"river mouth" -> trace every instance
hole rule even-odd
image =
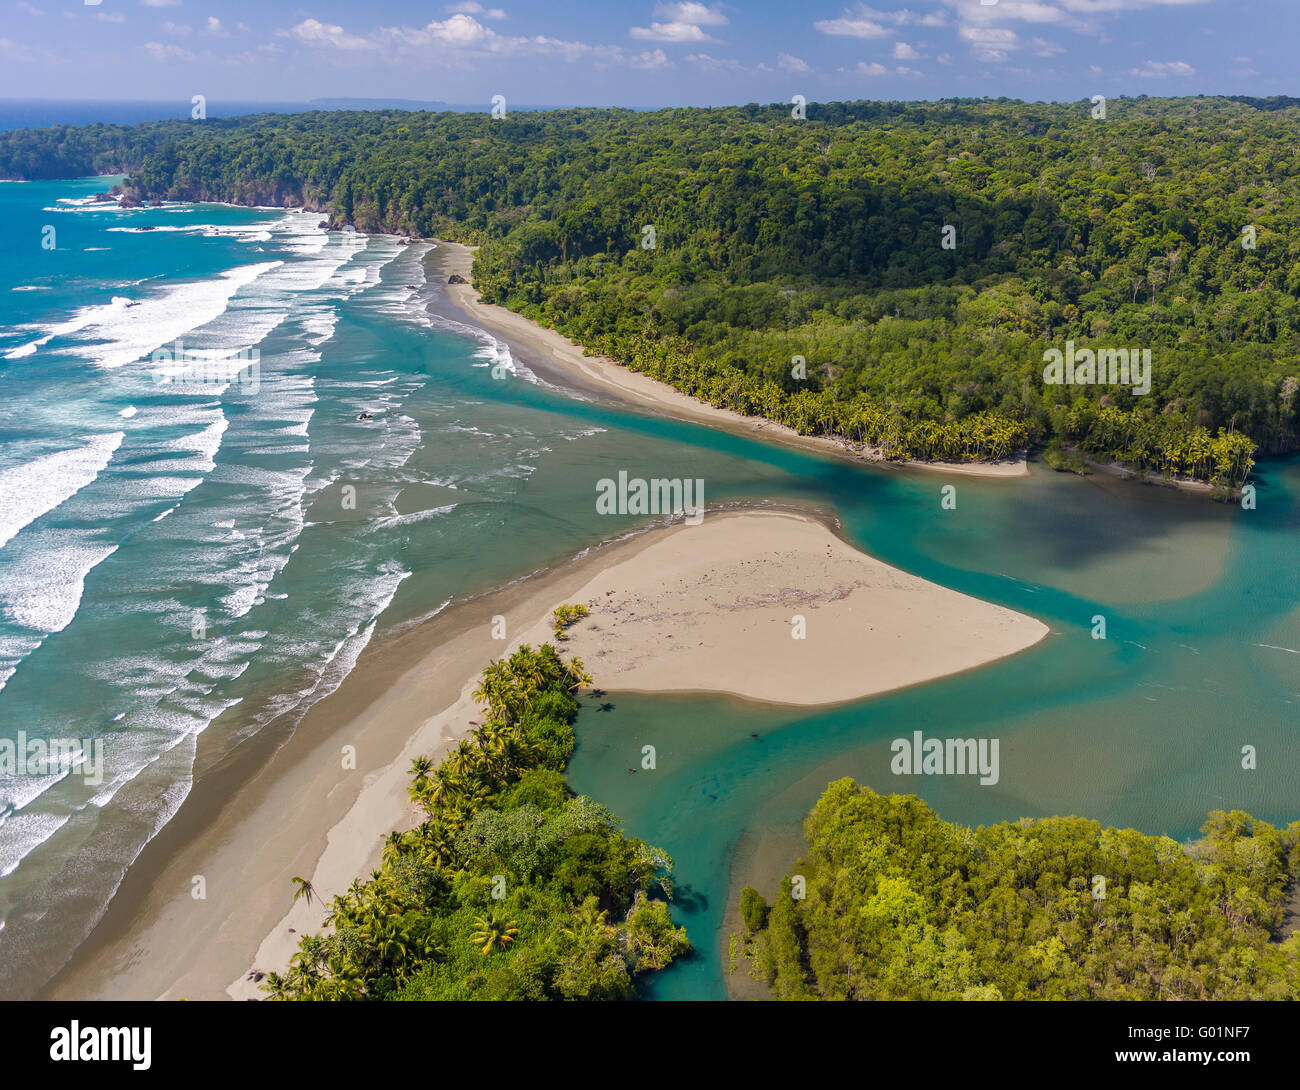
[[[759,998],[765,990],[728,973],[728,938],[742,929],[737,912],[739,888],[751,884],[769,897],[803,854],[802,821],[829,782],[847,776],[878,791],[920,794],[944,819],[972,826],[1019,818],[1076,815],[1185,841],[1195,836],[1211,809],[1241,809],[1283,827],[1296,818],[1294,719],[1297,691],[1295,656],[1300,646],[1300,585],[1285,558],[1299,531],[1300,458],[1262,465],[1260,488],[1272,497],[1268,513],[1201,503],[1151,487],[1092,482],[1039,471],[1010,489],[984,483],[971,497],[978,516],[945,527],[935,485],[896,482],[868,503],[837,497],[846,536],[860,548],[952,587],[1018,608],[1050,624],[1053,635],[1020,655],[952,677],[812,714],[702,696],[669,698],[610,692],[607,711],[584,705],[569,779],[575,788],[616,806],[631,833],[658,843],[674,856],[681,890],[676,915],[692,932],[698,953],[659,976],[646,991],[655,999]],[[928,736],[999,739],[1002,775],[990,786],[971,776],[894,774],[892,743],[920,729]],[[661,756],[653,781],[619,767],[632,739],[653,740]],[[1244,769],[1243,746],[1270,757]],[[1105,620],[1105,639],[1095,639],[1098,617]]]
[[[722,997],[727,905],[737,886],[782,870],[805,811],[830,779],[849,774],[880,790],[918,791],[947,819],[969,823],[1068,812],[1182,838],[1193,834],[1210,808],[1239,808],[1281,824],[1295,818],[1293,720],[1300,603],[1294,572],[1299,464],[1294,458],[1259,467],[1261,505],[1251,512],[1156,488],[1033,471],[1019,480],[958,479],[956,510],[940,504],[945,479],[916,470],[868,467],[621,406],[571,387],[526,352],[505,382],[491,373],[504,360],[497,339],[424,322],[440,294],[434,282],[407,298],[420,257],[357,244],[326,293],[283,279],[318,241],[294,226],[281,257],[248,249],[267,245],[266,211],[202,208],[212,232],[107,233],[114,211],[88,206],[81,214],[144,265],[226,255],[280,277],[273,302],[308,303],[262,345],[264,391],[281,375],[284,418],[270,418],[265,400],[232,404],[220,434],[206,416],[158,441],[187,440],[199,486],[142,510],[111,556],[85,578],[85,610],[23,663],[0,695],[6,722],[56,718],[74,733],[132,730],[139,710],[115,689],[123,646],[193,665],[165,624],[189,630],[195,600],[234,626],[227,636],[272,632],[284,645],[232,678],[203,678],[219,711],[188,750],[175,746],[105,806],[83,806],[52,861],[82,883],[47,917],[32,862],[0,879],[6,995],[30,994],[68,957],[110,896],[125,929],[150,888],[155,856],[177,864],[203,835],[219,836],[224,805],[299,736],[319,747],[395,677],[381,665],[402,639],[457,643],[462,605],[646,524],[640,517],[598,515],[595,483],[613,473],[707,480],[710,504],[814,510],[837,522],[850,543],[910,573],[1044,620],[1054,635],[1022,656],[943,681],[814,713],[712,697],[609,694],[610,711],[586,701],[570,781],[623,815],[628,829],[677,856],[681,914],[701,953],[653,985],[651,995]],[[1004,771],[998,785],[890,774],[889,741],[914,730],[1001,738]],[[106,352],[46,374],[42,399],[107,415],[82,421],[90,433],[124,434],[124,455],[149,423],[143,398],[91,404],[78,391],[128,373],[119,367],[77,371],[108,359]],[[257,714],[310,680],[296,646],[309,640],[333,652],[358,644],[336,690],[323,692],[320,737],[299,723]],[[179,540],[201,560],[215,522],[232,556],[261,533],[267,545],[249,552],[246,587],[197,590],[161,564]],[[619,737],[649,731],[668,741],[657,779],[629,776]],[[151,806],[189,777],[195,791],[149,852]],[[367,521],[344,519],[338,493],[354,477]],[[198,210],[167,208],[130,213],[166,225]],[[301,503],[280,501],[294,474],[315,482]],[[22,191],[43,203],[94,181]],[[214,338],[244,331],[224,311],[211,321]],[[1241,771],[1241,746],[1258,748],[1258,771]],[[378,574],[388,580],[371,595],[352,594]],[[237,293],[236,310],[270,310]],[[277,548],[288,555],[277,571],[265,558]],[[1106,640],[1092,638],[1098,615],[1106,619]],[[264,518],[250,497],[275,501]]]

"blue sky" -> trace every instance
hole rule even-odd
[[[0,98],[188,99],[198,93],[213,99],[297,101],[320,97],[396,97],[470,104],[503,94],[510,103],[643,106],[788,101],[795,93],[816,100],[1001,95],[1030,99],[1076,100],[1097,94],[1300,93],[1295,60],[1300,0],[875,0],[871,5],[832,0],[764,0],[730,3],[593,0],[492,0],[458,3],[226,0],[0,0]]]

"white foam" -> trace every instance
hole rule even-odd
[[[6,559],[4,585],[0,587],[0,618],[27,631],[0,636],[0,689],[4,686],[22,661],[50,635],[65,628],[75,617],[84,592],[84,582],[89,573],[117,550],[118,545],[95,544],[90,532],[43,530],[22,535],[25,547],[21,556]]]
[[[430,327],[470,337],[479,342],[481,347],[472,355],[483,362],[473,366],[493,368],[494,376],[504,372],[536,384],[540,384],[536,375],[528,368],[514,359],[507,343],[495,337],[486,330],[438,315],[428,317]]]
[[[108,464],[124,437],[122,431],[91,437],[84,446],[43,456],[23,465],[0,470],[0,549],[31,522],[61,504],[96,478]]]
[[[83,308],[67,321],[43,328],[43,335],[29,344],[8,353],[6,359],[22,358],[43,347],[56,337],[82,336],[84,343],[57,350],[60,355],[85,356],[101,367],[111,369],[146,360],[156,350],[183,337],[187,333],[213,320],[225,311],[235,292],[283,263],[277,261],[246,265],[227,270],[212,279],[174,285],[160,294],[138,302],[115,296],[110,303]]]

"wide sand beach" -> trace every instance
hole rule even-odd
[[[292,737],[253,744],[197,783],[179,814],[146,849],[91,938],[42,994],[55,998],[258,998],[261,994],[250,973],[283,970],[301,934],[321,928],[322,906],[292,901],[292,877],[306,876],[326,899],[376,867],[384,835],[417,819],[406,796],[409,762],[419,754],[439,759],[480,717],[470,696],[481,668],[519,644],[551,640],[550,613],[560,603],[583,602],[591,613],[571,630],[565,649],[583,659],[597,686],[616,691],[713,691],[759,701],[806,706],[852,700],[979,666],[1033,645],[1049,632],[1039,621],[921,580],[862,554],[838,536],[836,527],[800,512],[765,509],[706,513],[700,525],[664,524],[604,544],[496,591],[460,602],[414,629],[375,642],[337,692],[312,709]],[[478,311],[469,291],[452,300],[472,321],[544,354],[564,353],[564,339],[496,308]],[[636,388],[648,383],[659,410],[691,419],[716,411],[648,379],[622,372],[636,396],[617,396],[647,406]],[[590,389],[609,376],[583,370],[575,382]],[[506,618],[506,639],[493,638],[496,617]],[[195,877],[203,877],[204,898],[193,897]]]
[[[936,472],[981,477],[1019,477],[1029,473],[1024,456],[1001,462],[958,463],[906,461],[889,463],[875,450],[852,451],[843,444],[829,438],[802,435],[783,425],[711,405],[650,377],[631,370],[606,357],[585,354],[583,348],[554,330],[545,328],[506,308],[483,302],[470,281],[475,248],[440,239],[428,259],[431,275],[446,280],[455,275],[463,282],[446,284],[448,302],[470,322],[529,349],[550,373],[563,375],[568,384],[576,384],[631,405],[683,419],[821,453]]]

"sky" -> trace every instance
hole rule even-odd
[[[955,96],[1004,96],[1032,100],[1075,101],[1097,95],[1300,94],[1295,58],[1300,36],[1300,0],[915,0],[844,4],[844,0],[760,0],[732,3],[601,0],[503,0],[421,3],[393,0],[136,0],[0,0],[0,98],[141,99],[190,103],[192,96],[243,101],[305,101],[319,97],[395,98],[488,104],[496,94],[520,105],[671,106],[859,99],[931,99]]]

